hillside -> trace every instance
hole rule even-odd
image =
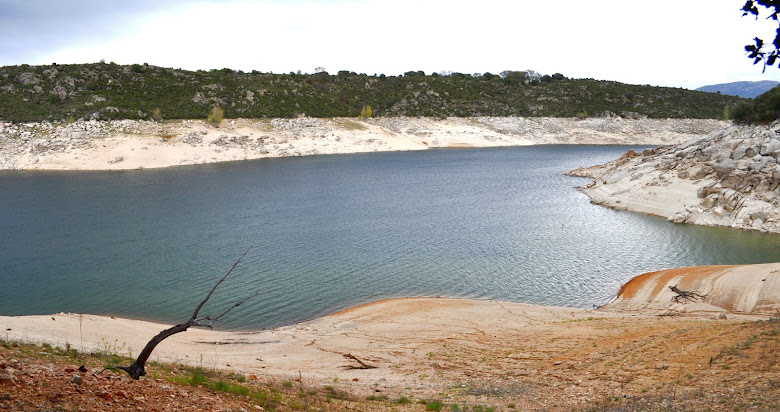
[[[205,118],[211,106],[221,106],[227,118],[288,118],[303,115],[322,118],[359,116],[363,105],[371,105],[374,116],[400,116],[461,117],[484,116],[580,117],[610,112],[625,117],[676,118],[722,118],[727,106],[735,106],[745,100],[737,97],[673,88],[633,85],[589,79],[568,79],[562,75],[542,76],[533,72],[504,72],[502,76],[487,74],[476,76],[455,73],[445,76],[411,71],[402,76],[368,75],[342,71],[335,76],[324,72],[313,74],[244,73],[227,69],[198,72],[137,64],[126,66],[109,63],[38,66],[25,65],[0,67],[0,120],[16,122],[74,120],[149,119],[153,117],[172,119]]]
[[[705,92],[716,93],[747,98],[754,98],[779,85],[780,85],[780,82],[767,80],[765,81],[744,81],[719,84],[703,86],[696,89],[696,90]]]

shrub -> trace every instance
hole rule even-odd
[[[404,405],[409,404],[411,404],[411,400],[405,396],[402,396],[396,400],[396,403]]]
[[[219,127],[224,118],[224,110],[217,106],[213,106],[207,118],[208,123],[212,124],[215,127]]]
[[[203,372],[199,370],[193,370],[191,376],[189,384],[193,386],[201,385],[205,383],[208,379],[204,372]]]
[[[431,400],[426,403],[426,411],[439,411],[444,407],[443,403],[439,400]]]

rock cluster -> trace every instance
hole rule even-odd
[[[235,136],[229,136],[224,134],[219,136],[209,144],[229,148],[249,150],[263,150],[264,147],[262,138],[255,139],[245,135]]]
[[[300,117],[302,118],[286,119],[282,119],[278,118],[271,121],[271,125],[275,132],[285,135],[291,136],[310,137],[325,137],[333,131],[322,119],[306,117]]]
[[[193,131],[185,135],[180,136],[178,139],[182,142],[188,144],[192,146],[196,146],[202,144],[203,140],[203,134],[195,131]]]
[[[769,125],[751,126],[733,126],[718,132],[674,146],[666,146],[638,153],[630,152],[617,160],[588,171],[579,170],[579,175],[588,175],[596,180],[581,189],[595,202],[613,207],[661,215],[674,222],[713,225],[780,233],[780,120]]]

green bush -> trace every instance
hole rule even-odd
[[[361,118],[367,119],[372,117],[372,109],[370,105],[364,105],[361,110],[361,112],[359,116]]]
[[[207,122],[211,124],[215,127],[219,127],[224,118],[224,110],[217,106],[213,106],[207,117]]]
[[[208,378],[204,372],[197,370],[193,370],[190,379],[189,384],[193,386],[201,385],[205,383],[208,379]]]
[[[426,407],[426,411],[439,411],[443,408],[444,404],[439,400],[432,400],[427,402]]]

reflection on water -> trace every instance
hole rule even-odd
[[[345,155],[263,160],[151,170],[111,172],[0,172],[0,289],[0,314],[11,315],[69,312],[97,313],[174,322],[184,320],[210,287],[248,246],[255,246],[201,313],[211,313],[255,291],[261,293],[228,317],[225,328],[270,327],[308,319],[368,301],[399,296],[446,296],[497,299],[558,306],[589,307],[609,301],[625,281],[640,273],[679,266],[780,261],[780,236],[728,229],[672,224],[662,219],[594,206],[574,187],[588,181],[561,175],[568,170],[613,159],[630,148],[589,146],[540,146]]]

